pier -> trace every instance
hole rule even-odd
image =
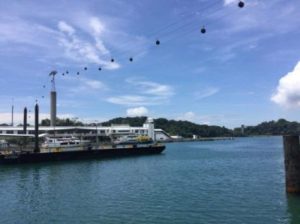
[[[299,136],[297,135],[294,135],[290,136],[283,136],[284,152],[285,175],[286,185],[286,192],[289,193],[296,194],[300,194],[300,153]]]

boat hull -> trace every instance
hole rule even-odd
[[[134,156],[145,155],[160,154],[165,148],[164,144],[159,146],[150,146],[127,148],[119,148],[99,149],[76,151],[72,151],[52,153],[24,153],[5,155],[0,155],[0,164],[12,164],[33,163],[43,162],[58,161],[76,160],[97,159],[108,158],[121,157]]]

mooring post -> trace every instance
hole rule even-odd
[[[36,102],[35,109],[35,143],[34,152],[36,153],[40,152],[39,145],[39,139],[38,135],[39,129],[39,107],[37,103]]]
[[[283,136],[284,148],[284,157],[285,167],[286,187],[286,191],[287,193],[291,193],[300,194],[300,153],[299,136],[293,136],[295,135],[291,136]]]
[[[23,125],[23,133],[26,134],[27,134],[27,109],[25,106],[24,110]]]

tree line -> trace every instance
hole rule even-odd
[[[188,121],[178,120],[170,120],[163,118],[154,119],[155,128],[162,129],[171,135],[176,135],[188,138],[190,138],[195,135],[202,137],[210,137],[233,136],[242,136],[265,135],[284,135],[291,134],[300,135],[300,123],[293,121],[291,122],[284,119],[280,119],[276,121],[272,120],[273,121],[263,122],[255,126],[246,126],[243,131],[239,128],[229,129],[223,126],[196,124]],[[109,120],[105,122],[97,123],[84,123],[80,121],[76,118],[62,118],[64,119],[57,118],[56,122],[56,126],[96,126],[94,125],[103,126],[108,126],[122,124],[127,124],[131,126],[142,126],[146,121],[147,117],[142,116],[140,117],[120,117]],[[50,126],[50,119],[43,119],[40,123],[41,126]],[[0,126],[11,126],[8,124],[2,123]],[[22,127],[22,124],[17,125]]]

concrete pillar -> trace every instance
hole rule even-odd
[[[284,145],[284,158],[285,166],[286,186],[286,191],[287,193],[291,193],[300,194],[300,151],[299,140],[299,136],[285,136],[283,137]]]
[[[27,109],[25,106],[24,111],[23,126],[23,130],[24,134],[27,134]]]
[[[51,91],[50,96],[50,101],[51,99],[50,106],[50,124],[51,126],[55,126],[56,124],[56,91]]]
[[[39,132],[39,107],[37,103],[35,106],[35,145],[34,152],[36,153],[40,152],[39,145],[39,136],[38,138]]]

